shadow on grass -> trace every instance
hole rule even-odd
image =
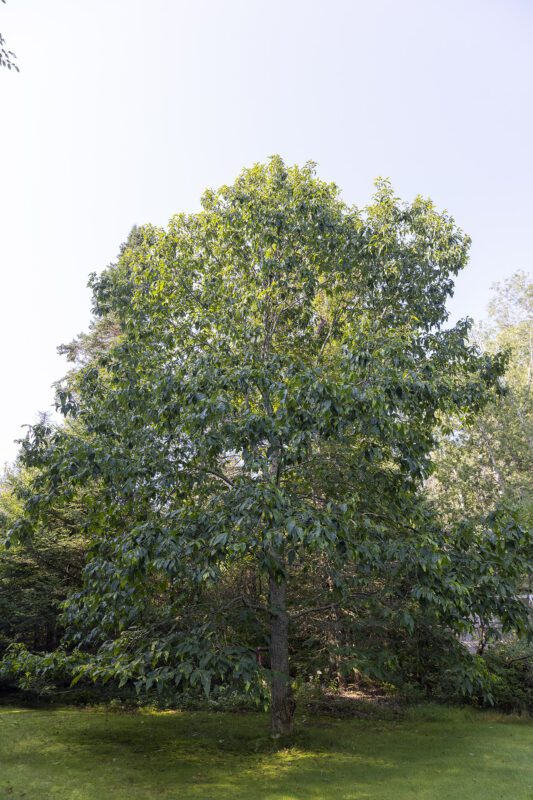
[[[0,797],[51,800],[94,800],[109,797],[132,800],[156,797],[202,799],[298,800],[330,798],[337,800],[447,800],[494,800],[504,798],[531,800],[530,749],[533,743],[533,726],[513,720],[502,721],[498,716],[433,711],[413,713],[402,720],[314,720],[300,723],[295,736],[285,743],[274,743],[268,735],[268,723],[265,715],[208,714],[204,713],[122,714],[69,710],[43,711],[13,710],[11,715],[0,709]]]

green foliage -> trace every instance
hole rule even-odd
[[[503,642],[488,649],[484,656],[485,662],[490,673],[492,682],[492,699],[495,706],[506,711],[533,713],[533,647],[529,644],[517,641],[509,643]]]
[[[533,652],[531,644],[514,639],[500,641],[487,648],[483,655],[469,655],[456,639],[440,637],[432,632],[430,649],[422,650],[416,642],[402,653],[404,672],[395,683],[400,686],[402,695],[411,701],[430,697],[437,702],[447,704],[464,703],[498,709],[508,713],[531,713],[533,709]],[[410,677],[405,667],[410,664],[415,667]],[[421,670],[416,675],[416,666]],[[450,649],[456,652],[450,656]]]
[[[533,520],[533,502],[531,492],[531,475],[533,471],[533,409],[531,387],[533,372],[533,285],[526,273],[518,272],[502,285],[495,286],[495,295],[489,307],[490,325],[477,329],[476,337],[487,354],[503,349],[509,357],[504,382],[505,391],[487,405],[485,409],[466,425],[455,419],[453,435],[443,439],[435,458],[435,468],[429,487],[441,513],[451,522],[464,517],[480,516],[503,501],[511,505],[523,525],[531,527]]]
[[[450,218],[421,197],[409,205],[398,201],[387,182],[379,181],[373,203],[363,211],[345,206],[336,186],[319,181],[312,165],[288,168],[276,157],[241,173],[234,185],[205,193],[200,213],[174,216],[166,230],[148,226],[133,231],[116,264],[92,280],[97,321],[89,337],[68,347],[78,366],[57,389],[58,404],[68,420],[62,428],[41,424],[32,428],[23,446],[23,462],[37,474],[13,535],[33,535],[56,505],[71,503],[84,491],[83,528],[91,542],[83,589],[69,599],[66,614],[72,644],[87,653],[85,674],[149,688],[187,685],[208,692],[234,679],[242,689],[264,694],[266,672],[258,656],[268,645],[273,659],[274,627],[289,614],[292,641],[318,641],[325,629],[339,666],[375,662],[385,677],[393,664],[391,631],[413,633],[421,613],[442,629],[461,631],[478,615],[499,616],[504,626],[524,631],[528,617],[515,592],[529,555],[530,539],[517,520],[498,509],[489,517],[444,529],[420,493],[446,418],[472,419],[498,391],[506,357],[484,353],[468,342],[469,323],[444,328],[454,277],[466,262],[469,241]],[[300,636],[300,620],[312,619],[305,639]]]
[[[79,671],[85,660],[81,653],[68,654],[58,649],[42,655],[31,653],[23,643],[12,643],[8,648],[0,664],[0,680],[6,684],[16,684],[19,688],[44,695],[52,693],[58,689],[71,685],[78,675]]]
[[[12,642],[20,642],[35,650],[52,650],[58,646],[63,631],[59,617],[62,604],[71,590],[80,587],[86,549],[82,531],[82,505],[79,497],[65,508],[64,503],[52,503],[46,513],[46,519],[33,527],[31,536],[21,536],[9,548],[0,543],[0,652]],[[4,541],[9,530],[24,528],[23,504],[34,502],[33,481],[37,478],[32,470],[16,469],[6,473],[0,490],[0,541]]]

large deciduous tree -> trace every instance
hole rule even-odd
[[[317,179],[313,165],[288,168],[278,156],[243,172],[233,185],[205,193],[200,213],[176,215],[165,230],[148,226],[135,230],[116,264],[92,281],[96,314],[113,320],[120,333],[75,373],[57,393],[63,410],[75,420],[59,431],[33,430],[25,445],[27,462],[41,465],[40,503],[91,480],[98,489],[85,511],[93,546],[82,592],[70,602],[70,616],[100,650],[92,674],[110,674],[151,684],[188,682],[208,687],[230,675],[247,684],[269,680],[273,734],[289,733],[293,723],[290,656],[291,625],[322,608],[347,608],[356,619],[358,602],[395,584],[397,594],[457,623],[469,616],[473,602],[493,602],[510,623],[521,623],[520,605],[512,600],[513,567],[508,562],[503,594],[498,594],[496,578],[484,583],[478,577],[501,562],[509,540],[518,552],[522,535],[512,526],[494,526],[486,537],[471,529],[454,534],[442,532],[418,495],[442,419],[475,413],[494,390],[504,362],[498,355],[482,355],[467,342],[468,323],[444,329],[454,276],[466,263],[469,240],[450,218],[419,197],[410,205],[398,202],[387,182],[379,182],[373,203],[363,211],[345,205],[336,186]],[[205,605],[207,595],[238,571],[250,570],[259,584],[255,593],[225,597],[218,609]],[[303,570],[315,576],[317,607],[301,607],[296,583]],[[227,623],[236,607],[257,620],[258,639]],[[259,655],[266,629],[269,653],[262,665]],[[414,621],[406,609],[401,617],[407,627]]]

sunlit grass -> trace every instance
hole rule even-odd
[[[259,714],[157,713],[132,714],[70,709],[32,709],[0,707],[0,800],[140,800],[159,798],[202,800],[298,800],[324,798],[346,800],[533,800],[533,722],[470,710],[427,707],[413,709],[398,719],[302,719],[292,740],[281,745],[270,740],[266,716]]]

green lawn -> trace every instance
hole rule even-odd
[[[300,719],[296,734],[288,746],[275,746],[268,737],[265,715],[179,712],[133,714],[73,709],[37,710],[11,706],[0,706],[0,799],[7,800],[144,800],[156,798],[238,800],[306,800],[314,798],[349,800],[533,800],[533,723],[491,713],[477,713],[469,710],[428,707],[411,710],[401,719]]]

